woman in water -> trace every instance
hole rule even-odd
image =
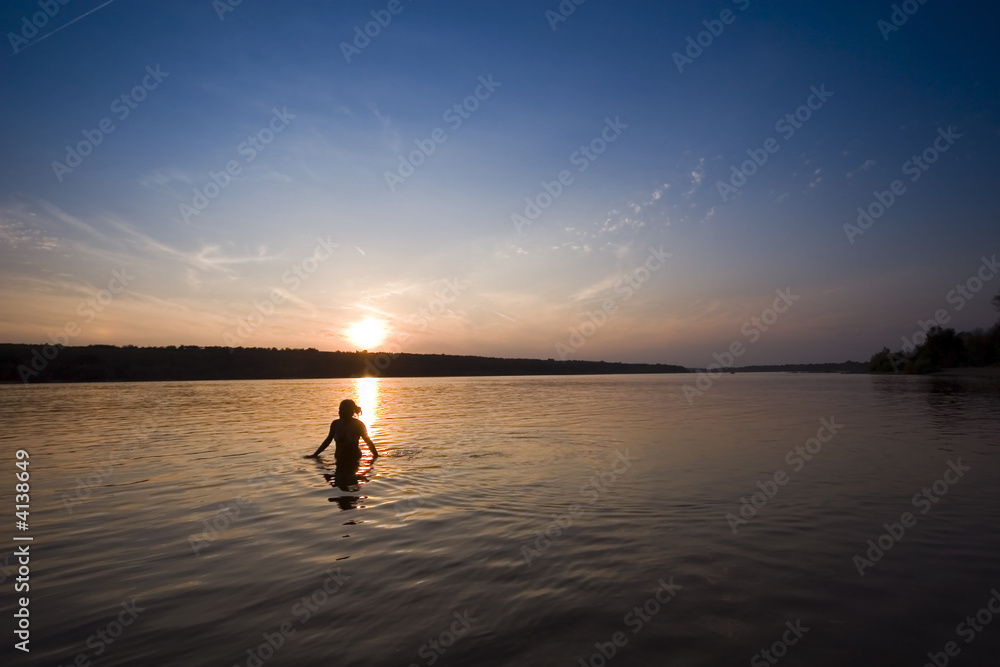
[[[364,439],[374,458],[380,456],[374,444],[367,434],[366,426],[353,415],[361,413],[361,408],[351,399],[341,401],[338,412],[339,418],[331,423],[329,434],[317,450],[305,458],[317,458],[328,446],[332,441],[336,441],[335,458],[338,469],[352,467],[356,469],[361,459],[361,451],[359,445],[359,439]]]

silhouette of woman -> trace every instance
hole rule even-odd
[[[374,459],[380,455],[368,434],[365,424],[353,416],[361,413],[361,409],[350,399],[341,401],[338,411],[339,418],[331,423],[329,434],[314,453],[305,458],[317,458],[335,440],[336,486],[346,491],[348,487],[357,485],[356,475],[361,460],[360,439],[364,439]]]

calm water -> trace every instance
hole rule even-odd
[[[690,406],[680,388],[695,376],[345,380],[0,386],[4,470],[2,571],[3,665],[69,665],[79,657],[95,665],[251,665],[354,665],[766,665],[763,649],[780,665],[922,665],[954,640],[954,666],[995,665],[1000,649],[1000,616],[983,610],[1000,584],[1000,386],[996,380],[768,374],[723,376]],[[324,463],[301,458],[317,448],[341,398],[357,399],[375,442],[384,453],[354,495],[331,487],[332,447]],[[12,651],[14,534],[32,535],[30,586],[31,654]],[[30,532],[13,529],[14,450],[30,452],[31,492]],[[891,548],[859,574],[857,562],[879,537]],[[883,534],[908,511],[915,518],[898,541]],[[738,525],[742,497],[761,506]],[[938,501],[912,501],[926,486]],[[978,631],[958,624],[979,612]]]

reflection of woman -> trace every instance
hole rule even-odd
[[[335,458],[338,470],[343,469],[357,469],[361,458],[361,451],[359,445],[359,440],[364,439],[374,458],[380,456],[368,434],[364,424],[353,416],[361,413],[361,409],[354,401],[348,399],[341,402],[338,409],[339,418],[331,423],[329,434],[316,451],[307,458],[314,458],[319,456],[328,446],[332,441],[336,441]]]

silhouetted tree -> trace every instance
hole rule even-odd
[[[966,360],[966,349],[963,341],[952,328],[945,329],[934,327],[927,332],[927,339],[917,357],[918,370],[921,372],[934,371],[962,366]],[[926,371],[922,367],[926,367]]]

